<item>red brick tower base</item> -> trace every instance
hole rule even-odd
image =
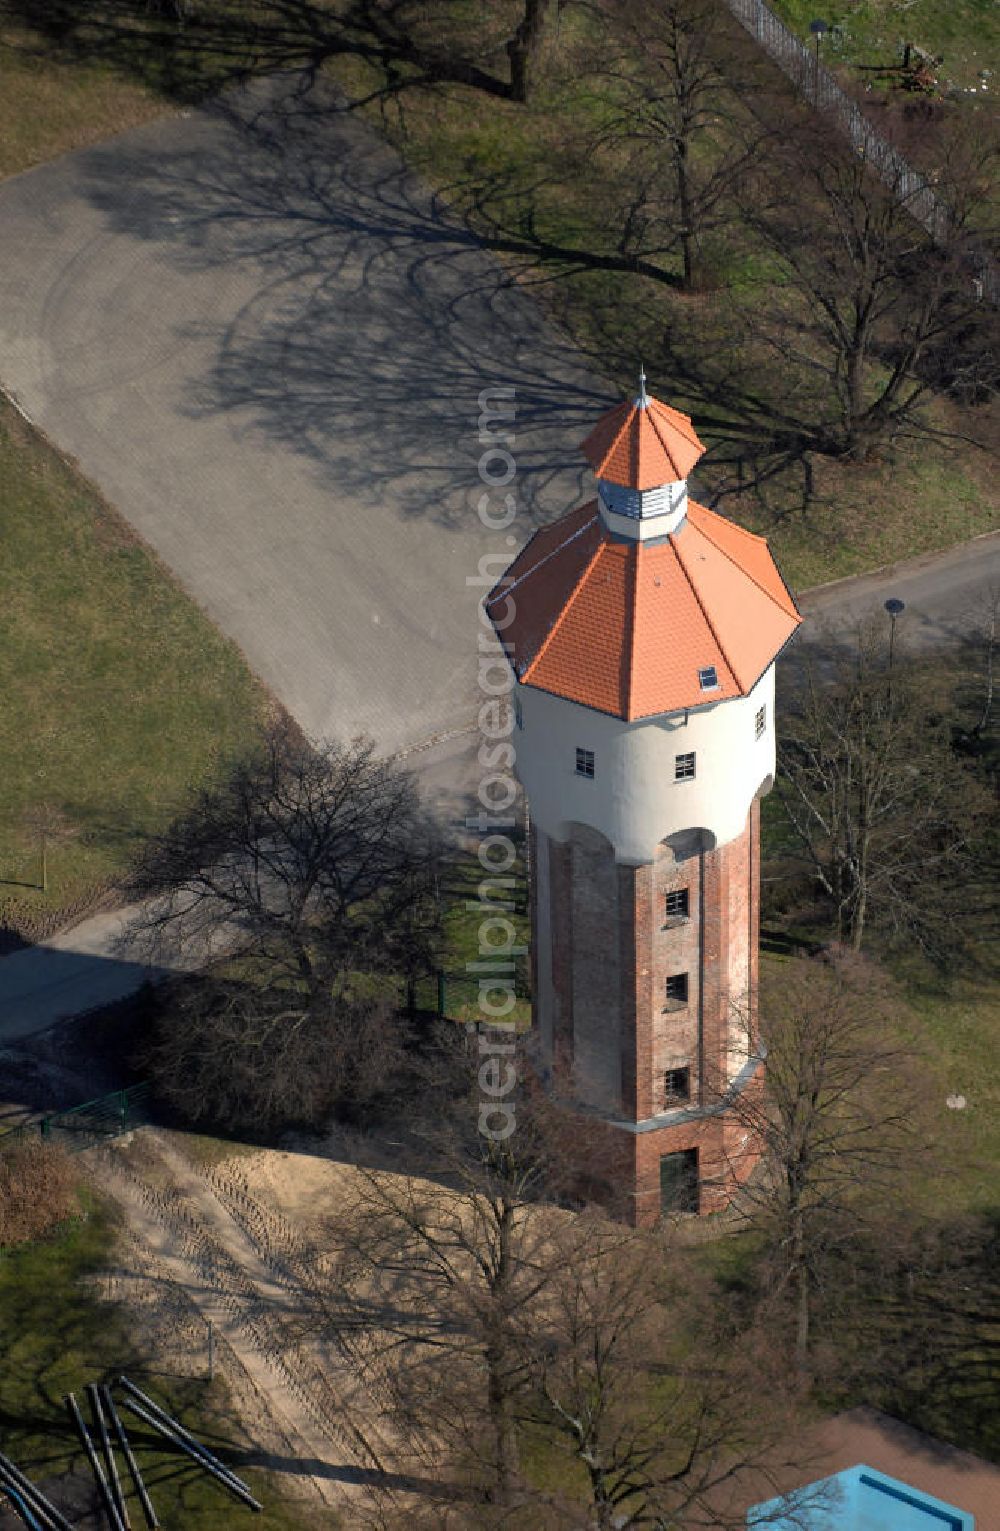
[[[580,1181],[627,1221],[641,1226],[656,1221],[664,1210],[711,1212],[724,1208],[761,1153],[730,1092],[760,1091],[763,1073],[755,1055],[759,925],[759,801],[754,801],[741,835],[710,850],[699,833],[675,836],[659,846],[653,862],[637,866],[616,864],[611,845],[591,827],[572,825],[565,841],[534,832],[531,856],[535,1022],[549,1084],[580,1111]]]

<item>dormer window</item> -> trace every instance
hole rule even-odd
[[[699,669],[698,674],[700,689],[704,691],[719,688],[719,682],[716,667],[711,665]]]
[[[595,754],[593,750],[576,747],[576,774],[592,780],[595,776]]]

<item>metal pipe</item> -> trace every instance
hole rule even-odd
[[[136,1462],[123,1424],[115,1406],[110,1387],[103,1385],[101,1390],[106,1416],[110,1418],[122,1454],[128,1466],[134,1487],[141,1503],[149,1531],[156,1531],[160,1524]]]
[[[153,1415],[133,1398],[123,1400],[124,1406],[150,1426],[171,1441],[205,1471],[209,1472],[219,1483],[256,1511],[262,1510],[262,1505],[254,1499],[247,1489],[227,1475],[215,1462],[214,1458],[207,1457],[190,1445],[160,1419]]]
[[[109,1485],[124,1531],[131,1531],[131,1526],[104,1414],[100,1392],[96,1384],[90,1383],[86,1387],[94,1422],[97,1427],[102,1453],[106,1466]]]
[[[123,1405],[176,1441],[208,1469],[224,1480],[240,1493],[250,1493],[247,1485],[233,1473],[176,1421],[159,1409],[148,1409],[132,1400],[125,1398]]]
[[[113,1531],[125,1531],[87,1427],[77,1404],[74,1393],[66,1394],[65,1403],[76,1428],[87,1455],[110,1521]]]
[[[36,1515],[57,1531],[73,1531],[73,1527],[61,1513],[15,1465],[8,1457],[0,1453],[0,1468],[5,1476],[33,1503]]]
[[[16,1512],[30,1531],[46,1531],[35,1517],[21,1493],[5,1482],[0,1488],[0,1493],[8,1499]]]
[[[29,1494],[25,1487],[17,1482],[4,1467],[0,1465],[0,1501],[5,1494],[20,1514],[22,1506],[27,1509],[37,1518],[35,1522],[41,1531],[49,1531],[56,1524],[36,1503],[33,1495]]]
[[[195,1437],[178,1421],[126,1377],[122,1374],[118,1379],[121,1386],[167,1426],[198,1455],[205,1459],[219,1473],[232,1482],[234,1486],[245,1494],[250,1494],[249,1486],[223,1463],[200,1441]]]

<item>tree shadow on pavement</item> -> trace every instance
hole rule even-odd
[[[579,419],[584,431],[608,398],[578,400],[557,385],[587,375],[631,377],[641,357],[660,388],[696,416],[710,448],[702,494],[711,503],[753,492],[762,525],[809,513],[814,497],[810,450],[816,434],[812,398],[791,398],[783,372],[761,362],[748,340],[746,314],[719,292],[709,310],[673,293],[678,274],[655,262],[634,259],[592,227],[550,238],[535,225],[545,189],[515,152],[506,171],[464,163],[437,195],[415,182],[369,128],[349,121],[360,105],[393,102],[403,127],[406,93],[468,87],[504,101],[510,97],[505,49],[511,15],[502,8],[458,21],[444,0],[345,3],[336,9],[298,0],[208,5],[199,0],[110,0],[96,8],[79,0],[8,0],[8,7],[74,58],[107,62],[184,101],[198,101],[238,84],[208,110],[231,131],[212,135],[213,153],[140,151],[137,140],[109,147],[94,198],[129,231],[162,240],[168,220],[174,248],[190,260],[257,262],[262,280],[257,300],[215,333],[219,359],[212,375],[192,386],[192,411],[241,413],[253,428],[333,469],[344,490],[380,490],[388,476],[406,501],[406,513],[454,519],[438,438],[426,415],[450,417],[449,443],[460,436],[454,405],[497,380],[518,382],[521,430],[554,421],[549,478],[579,464],[567,445]],[[564,344],[508,289],[541,281],[563,289],[592,274],[635,295],[626,308],[619,289],[602,316],[600,301],[563,305]],[[338,94],[323,69],[345,55],[372,67],[351,101]],[[336,439],[364,437],[375,426],[379,447],[357,487]],[[519,489],[533,514],[543,433],[533,462],[518,453]],[[408,433],[398,417],[416,404],[419,419],[409,462],[392,453]],[[542,520],[576,498],[568,490],[541,511]],[[565,144],[565,156],[589,162],[581,140]],[[622,210],[609,203],[602,223],[616,226]],[[617,188],[598,181],[597,197],[614,197]]]
[[[469,230],[456,223],[369,128],[337,109],[337,98],[325,84],[303,91],[301,77],[285,77],[220,99],[196,125],[185,124],[174,152],[165,152],[162,125],[82,155],[83,192],[120,233],[156,243],[183,271],[241,268],[256,283],[252,298],[222,324],[192,320],[179,339],[211,338],[214,359],[207,374],[191,378],[186,407],[193,417],[229,415],[238,429],[308,457],[322,482],[363,503],[389,491],[406,516],[433,517],[449,526],[468,519],[484,489],[475,466],[483,450],[479,417],[484,408],[499,411],[486,424],[505,437],[516,462],[517,481],[509,489],[504,458],[485,464],[496,509],[510,491],[533,520],[544,520],[576,503],[584,487],[584,465],[575,444],[616,396],[584,370],[578,350],[548,326],[539,310]]]

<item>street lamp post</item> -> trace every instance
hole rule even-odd
[[[884,602],[884,607],[890,618],[889,663],[889,669],[891,674],[893,664],[894,642],[896,620],[905,609],[905,604],[900,598],[889,598]]]
[[[890,618],[890,630],[888,660],[888,680],[887,697],[889,714],[891,719],[893,708],[893,668],[895,631],[897,619],[905,609],[905,603],[899,598],[892,597],[885,600],[884,607]]]

